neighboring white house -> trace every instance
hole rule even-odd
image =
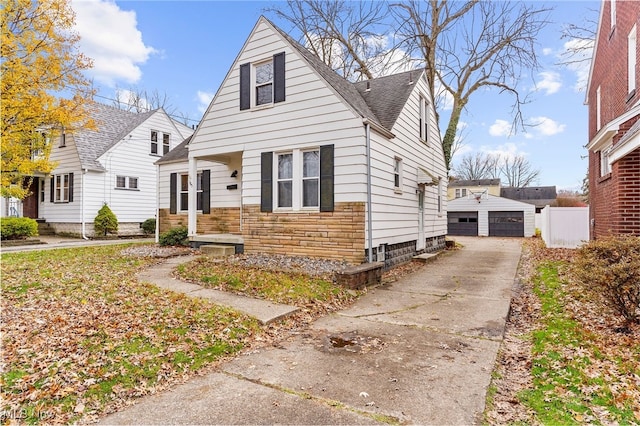
[[[448,206],[448,235],[491,236],[520,237],[530,237],[535,235],[535,205],[491,195],[486,194],[475,194],[449,201]]]
[[[30,198],[24,200],[25,205],[35,204],[25,216],[43,220],[58,233],[65,233],[93,237],[93,220],[105,202],[118,217],[120,235],[141,234],[140,225],[144,220],[155,217],[157,205],[157,168],[153,163],[193,133],[192,129],[171,119],[163,109],[142,113],[129,112],[95,102],[88,106],[89,114],[95,124],[95,129],[64,133],[53,143],[50,158],[57,166],[49,176],[35,177]]]
[[[265,18],[261,16],[231,67],[192,138],[159,162],[160,232],[178,224],[187,225],[192,242],[233,242],[238,250],[341,259],[353,263],[382,259],[389,265],[408,259],[415,253],[443,248],[446,231],[446,194],[447,176],[440,136],[424,70],[416,70],[353,84],[341,77],[306,49]]]

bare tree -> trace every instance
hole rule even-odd
[[[446,164],[449,169],[461,115],[472,94],[479,90],[493,88],[513,96],[513,128],[524,127],[521,108],[527,101],[517,88],[517,83],[527,71],[532,75],[539,67],[535,46],[538,33],[547,23],[548,8],[528,3],[469,0],[462,2],[439,0],[412,1],[392,4],[384,2],[352,2],[312,0],[289,0],[286,4],[273,10],[277,15],[293,24],[312,51],[335,69],[342,67],[343,76],[353,79],[373,78],[371,58],[383,58],[407,61],[411,66],[425,66],[429,79],[429,90],[437,105],[444,105],[438,100],[445,96],[450,100],[451,109],[443,141]],[[382,37],[397,41],[387,52],[382,52],[384,45],[379,43],[372,49],[372,42]],[[333,61],[335,51],[341,53],[345,59],[338,68]],[[394,18],[393,30],[385,26],[390,14]],[[444,107],[437,114],[440,121]]]
[[[540,170],[534,168],[528,160],[523,155],[511,156],[496,154],[477,152],[477,153],[464,155],[461,160],[453,169],[453,174],[457,179],[468,180],[491,179],[499,178],[505,186],[521,187],[525,187],[535,183],[540,174]]]
[[[579,23],[571,23],[565,24],[562,32],[561,39],[566,40],[565,45],[565,50],[561,53],[558,65],[571,67],[580,66],[584,64],[590,64],[592,56],[595,40],[598,23],[598,10],[591,8],[587,8]]]
[[[516,187],[520,188],[529,186],[536,182],[540,174],[540,170],[534,168],[526,158],[522,155],[517,155],[512,157],[508,156],[500,157],[499,176],[507,186]]]
[[[344,77],[352,81],[371,79],[377,74],[382,73],[391,65],[384,61],[389,55],[389,47],[385,44],[388,28],[388,4],[384,2],[372,1],[348,2],[340,0],[289,0],[276,8],[269,10],[290,23],[302,34],[301,42],[329,66]]]
[[[463,156],[459,164],[453,168],[453,174],[458,179],[467,180],[492,179],[498,177],[499,164],[498,164],[500,157],[495,155],[479,152],[474,153],[476,154],[467,154]]]
[[[119,109],[138,113],[142,113],[161,108],[170,116],[183,124],[187,125],[191,122],[197,121],[190,118],[171,104],[170,98],[166,93],[162,93],[156,89],[150,92],[143,89],[134,88],[128,89],[120,89],[116,88],[116,99],[113,100],[113,105]]]

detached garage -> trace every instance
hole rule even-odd
[[[530,237],[535,235],[535,206],[529,204],[484,193],[480,195],[476,194],[448,201],[448,235],[455,236],[486,236],[509,237]]]

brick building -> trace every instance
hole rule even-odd
[[[640,68],[638,60],[639,45],[637,35],[640,18],[640,2],[605,0],[601,5],[599,21],[587,92],[587,103],[589,107],[589,141],[587,145],[589,152],[590,218],[590,237],[594,239],[611,234],[631,234],[640,235],[640,119]]]

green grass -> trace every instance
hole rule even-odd
[[[559,262],[545,262],[540,265],[533,280],[533,290],[541,304],[541,325],[531,336],[533,347],[533,363],[531,371],[533,379],[533,388],[520,392],[519,397],[524,404],[535,412],[537,419],[543,424],[576,424],[586,422],[600,425],[602,418],[621,424],[633,424],[639,421],[634,412],[635,395],[619,391],[614,394],[613,389],[619,390],[624,377],[603,370],[603,365],[610,369],[622,371],[626,369],[628,378],[640,373],[640,365],[629,365],[629,361],[617,356],[615,349],[603,351],[596,336],[585,330],[565,307],[568,296],[557,268],[564,266]]]
[[[2,361],[4,368],[0,375],[3,421],[12,418],[25,423],[76,423],[84,414],[98,415],[128,399],[138,397],[177,381],[242,348],[251,336],[260,331],[257,322],[235,311],[138,282],[135,273],[155,261],[120,254],[125,245],[3,254],[2,259]]]
[[[230,263],[223,263],[213,262],[204,256],[189,263],[181,265],[177,269],[178,275],[185,280],[196,282],[206,287],[235,292],[276,302],[301,306],[311,303],[326,302],[337,300],[345,300],[353,297],[351,293],[328,280],[310,276],[300,273],[271,271],[255,268],[246,268]]]

